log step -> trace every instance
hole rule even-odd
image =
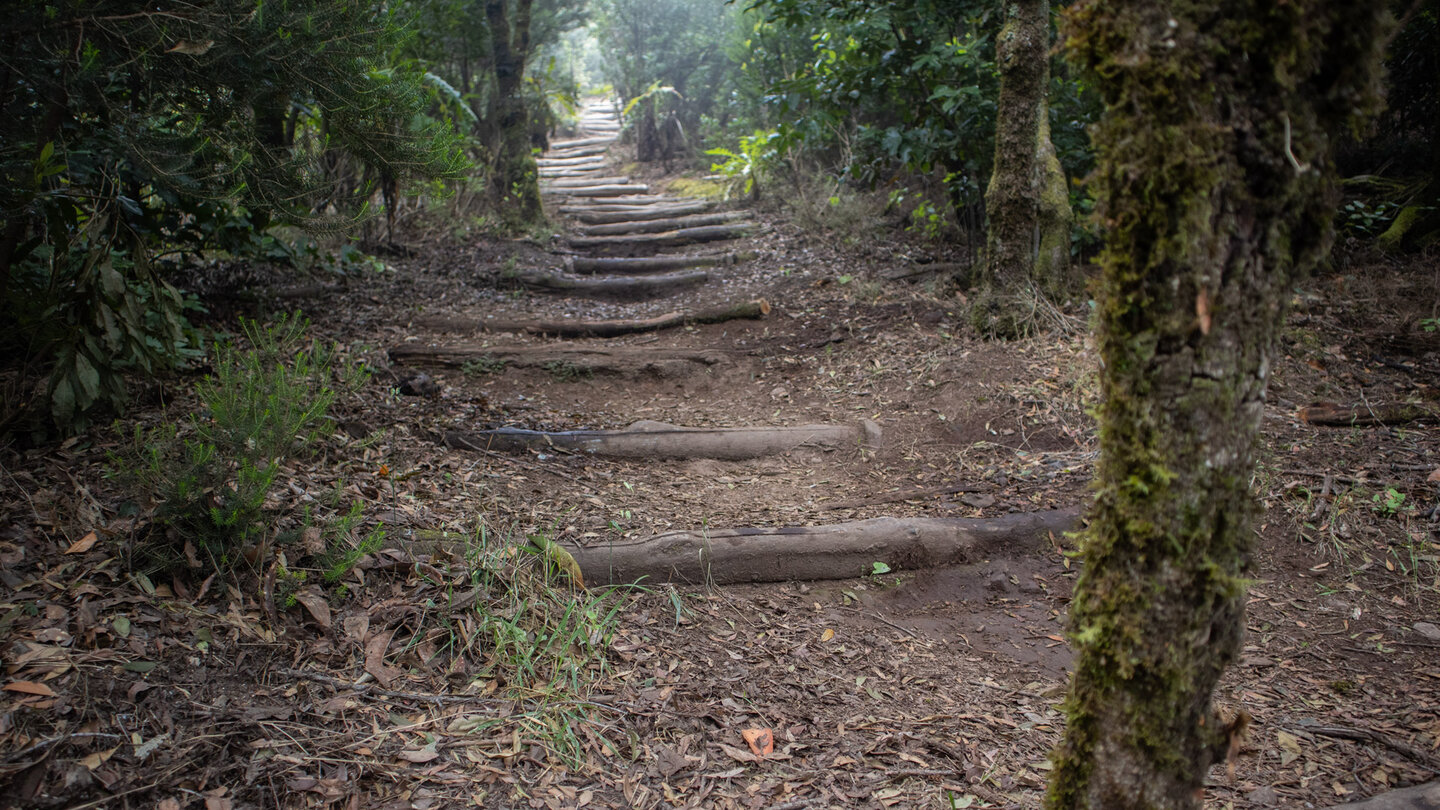
[[[549,145],[551,150],[561,150],[594,146],[607,146],[613,143],[615,139],[608,137],[593,137],[591,138],[573,139],[553,142]]]
[[[679,229],[655,234],[640,234],[625,236],[590,236],[570,237],[566,241],[569,246],[577,249],[615,247],[669,247],[732,239],[747,235],[752,227],[748,224],[729,224]]]
[[[566,268],[569,272],[591,274],[624,273],[636,274],[655,273],[690,268],[731,266],[755,258],[754,252],[742,252],[710,255],[594,258],[584,257],[569,257]]]
[[[733,583],[847,579],[870,574],[874,562],[885,562],[892,570],[917,571],[976,563],[992,557],[1037,554],[1048,548],[1051,539],[1077,527],[1079,510],[1069,509],[1007,515],[994,518],[882,518],[819,526],[714,529],[670,532],[647,538],[617,540],[588,547],[568,546],[589,585],[671,582],[729,584]]]
[[[679,327],[689,324],[714,323],[740,319],[759,319],[768,314],[771,308],[766,300],[760,299],[730,306],[690,312],[673,312],[651,318],[606,320],[508,321],[497,319],[482,320],[452,316],[429,316],[414,320],[412,325],[433,330],[463,332],[514,332],[570,338],[595,337],[607,338]]]
[[[637,221],[636,220],[596,225],[582,229],[583,236],[608,236],[626,234],[638,234],[655,233],[727,224],[745,219],[745,214],[736,212],[719,213]]]
[[[563,167],[570,167],[586,165],[594,165],[603,164],[606,159],[602,156],[593,156],[589,157],[563,158],[537,158],[536,163],[538,168]]]
[[[817,424],[787,427],[695,428],[642,420],[623,430],[581,430],[552,432],[507,428],[469,432],[452,431],[445,434],[446,444],[452,447],[514,452],[550,448],[599,456],[622,458],[700,458],[738,460],[778,454],[803,446],[833,449],[848,447],[878,447],[881,437],[880,427],[867,419],[856,425]]]
[[[707,271],[697,269],[641,276],[573,276],[557,273],[533,272],[519,274],[517,278],[525,285],[553,292],[561,292],[579,296],[639,300],[669,294],[679,289],[703,283],[710,277]]]
[[[669,377],[732,362],[735,352],[715,348],[693,349],[677,349],[648,346],[504,346],[463,344],[455,345],[430,345],[414,342],[391,347],[388,353],[392,363],[454,367],[463,367],[474,362],[501,368],[509,366],[551,370],[561,369],[579,373],[647,374]]]
[[[602,206],[586,207],[565,207],[560,210],[565,213],[573,212],[580,222],[590,225],[598,225],[660,219],[704,213],[714,207],[714,203],[705,201],[665,206],[644,207],[640,206],[626,206],[621,210],[597,210]]]
[[[542,156],[547,159],[557,159],[579,157],[586,157],[605,154],[608,150],[608,145],[593,145],[560,149],[552,148]]]
[[[630,195],[645,194],[648,190],[648,186],[636,184],[616,184],[610,185],[595,186],[576,188],[542,188],[542,194],[558,196],[585,197],[618,197]]]
[[[631,183],[630,178],[623,176],[605,176],[598,175],[589,177],[583,176],[579,177],[555,179],[542,183],[542,187],[557,188],[577,188],[591,186],[626,184]]]

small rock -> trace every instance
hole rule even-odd
[[[421,372],[400,381],[398,388],[399,392],[404,395],[429,397],[438,395],[441,391],[440,387],[428,374]]]
[[[1415,631],[1430,641],[1440,642],[1440,626],[1427,622],[1416,622],[1412,627]]]
[[[966,494],[961,496],[960,501],[966,505],[975,508],[986,508],[995,504],[996,500],[993,495],[985,494]]]
[[[991,573],[987,578],[985,586],[987,590],[996,593],[1004,593],[1010,591],[1010,585],[1008,577],[1002,572],[997,571]]]
[[[1264,786],[1252,791],[1246,795],[1246,799],[1253,805],[1260,806],[1274,806],[1278,804],[1278,796],[1273,788],[1269,786]]]

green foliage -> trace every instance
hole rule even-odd
[[[486,355],[467,361],[461,367],[462,372],[466,377],[486,376],[503,372],[507,366],[507,360],[493,355]]]
[[[457,174],[465,168],[456,137],[443,121],[425,116],[424,73],[414,65],[390,60],[407,34],[398,11],[372,0],[299,0],[278,4],[203,1],[164,11],[134,0],[21,0],[13,10],[0,112],[0,283],[0,345],[17,391],[0,418],[0,431],[47,409],[60,431],[84,426],[90,410],[123,403],[125,373],[153,374],[186,362],[198,347],[185,322],[185,298],[166,281],[175,262],[215,249],[241,255],[270,249],[262,234],[276,220],[333,230],[360,221],[377,192],[391,202],[401,181]],[[31,381],[48,377],[41,396]]]
[[[449,627],[448,648],[454,656],[473,656],[479,663],[476,687],[513,702],[520,710],[473,721],[457,730],[493,734],[492,728],[513,725],[530,738],[539,738],[559,760],[573,767],[583,761],[586,744],[576,730],[589,720],[583,702],[590,685],[605,675],[607,654],[620,611],[625,607],[624,588],[587,592],[546,553],[516,553],[517,546],[499,540],[483,529],[470,537],[447,535],[447,539],[458,540],[464,552],[464,562],[444,572],[453,594],[479,594],[452,608],[438,611]],[[559,549],[550,539],[537,535],[527,539],[532,549]]]
[[[1346,203],[1341,209],[1339,215],[1345,229],[1351,234],[1362,237],[1372,238],[1384,231],[1401,207],[1394,202],[1381,201],[1373,206],[1359,199]]]
[[[555,381],[564,383],[581,381],[591,377],[593,372],[588,368],[568,361],[556,360],[547,363],[544,367]]]
[[[1384,493],[1378,493],[1372,496],[1372,510],[1385,516],[1394,516],[1403,508],[1406,495],[1391,487],[1386,489]]]
[[[780,158],[775,146],[781,137],[773,130],[757,130],[751,135],[739,138],[739,152],[723,148],[714,148],[706,151],[707,154],[725,158],[723,162],[714,163],[710,169],[727,179],[726,200],[736,192],[757,200],[760,193],[760,178],[771,172]]]
[[[896,168],[926,174],[938,169],[974,191],[983,184],[993,149],[995,77],[993,35],[998,23],[992,4],[963,0],[948,0],[880,6],[851,0],[765,0],[756,4],[746,70],[748,80],[758,84],[766,115],[777,122],[782,148],[798,147],[823,156],[841,173],[865,186],[882,181]]]
[[[112,459],[113,464],[156,504],[156,521],[165,528],[168,545],[191,548],[217,570],[226,570],[238,563],[240,551],[272,539],[264,505],[287,461],[313,452],[314,444],[330,430],[327,412],[339,389],[357,388],[367,376],[361,368],[337,363],[334,347],[304,345],[305,322],[297,316],[283,318],[270,328],[244,321],[243,330],[248,350],[225,344],[217,348],[213,374],[195,387],[200,411],[150,430],[137,427],[131,455]]]
[[[366,555],[376,552],[381,548],[386,534],[381,526],[374,527],[357,543],[352,546],[347,541],[354,533],[363,516],[363,505],[355,501],[346,513],[341,516],[332,524],[321,530],[327,551],[322,558],[323,578],[328,585],[337,583]],[[341,489],[337,486],[336,492],[337,500]]]
[[[625,106],[626,124],[636,144],[638,160],[649,161],[691,152],[702,118],[724,105],[735,67],[725,48],[736,15],[734,7],[720,0],[595,0],[595,34],[602,57],[602,71]]]

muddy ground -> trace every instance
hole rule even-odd
[[[1062,634],[1078,565],[1064,536],[953,570],[903,570],[836,581],[711,586],[679,583],[625,595],[603,669],[579,714],[582,751],[567,761],[532,733],[479,731],[464,718],[505,714],[459,671],[427,663],[422,633],[383,652],[398,674],[386,690],[363,689],[368,636],[337,620],[327,629],[304,604],[264,605],[251,583],[138,582],[123,565],[140,528],[105,469],[129,427],[187,412],[186,381],[150,385],[118,431],[100,428],[58,446],[2,453],[0,633],[7,686],[0,696],[0,802],[42,807],[715,807],[720,808],[1039,807],[1070,657]],[[761,208],[740,247],[756,255],[677,295],[630,303],[540,293],[516,281],[518,270],[558,268],[570,252],[561,240],[415,239],[383,259],[387,269],[325,279],[316,296],[269,268],[251,268],[244,283],[259,300],[211,289],[211,318],[302,309],[318,339],[337,341],[378,370],[367,386],[337,406],[338,431],[321,458],[295,465],[272,506],[281,513],[337,482],[396,538],[414,530],[486,531],[494,539],[536,534],[583,546],[677,529],[816,525],[884,516],[988,517],[1084,504],[1096,454],[1094,357],[1078,317],[1040,312],[1040,335],[1013,343],[984,342],[965,323],[965,296],[939,279],[885,280],[899,268],[952,257],[881,219],[863,231],[802,229],[777,210]],[[1208,807],[1322,807],[1433,778],[1440,767],[1440,568],[1440,426],[1433,420],[1383,427],[1315,427],[1296,418],[1299,407],[1319,401],[1363,406],[1437,401],[1440,335],[1422,328],[1440,298],[1440,262],[1345,259],[1296,291],[1267,410],[1256,492],[1262,503],[1243,661],[1226,676],[1216,700],[1255,717],[1246,745],[1209,775]],[[878,450],[805,448],[756,460],[612,460],[558,452],[476,452],[443,445],[446,430],[619,428],[644,419],[698,427],[851,423],[864,417],[884,430]],[[391,363],[387,350],[402,345],[556,346],[554,337],[428,329],[421,319],[635,318],[759,298],[773,306],[767,317],[563,344],[635,347],[640,366]],[[431,556],[393,553],[330,604],[336,613],[394,627],[445,598]],[[746,728],[772,729],[774,753],[757,758],[741,737]],[[397,388],[422,370],[436,383],[431,395],[402,395]],[[663,360],[696,349],[717,353],[713,364]]]

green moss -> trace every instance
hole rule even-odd
[[[1401,209],[1389,226],[1377,239],[1377,243],[1384,252],[1391,253],[1398,252],[1405,238],[1418,220],[1424,208],[1420,206],[1410,205]]]
[[[669,190],[676,194],[713,200],[723,200],[726,196],[726,185],[720,182],[690,177],[679,177],[670,181]]]

